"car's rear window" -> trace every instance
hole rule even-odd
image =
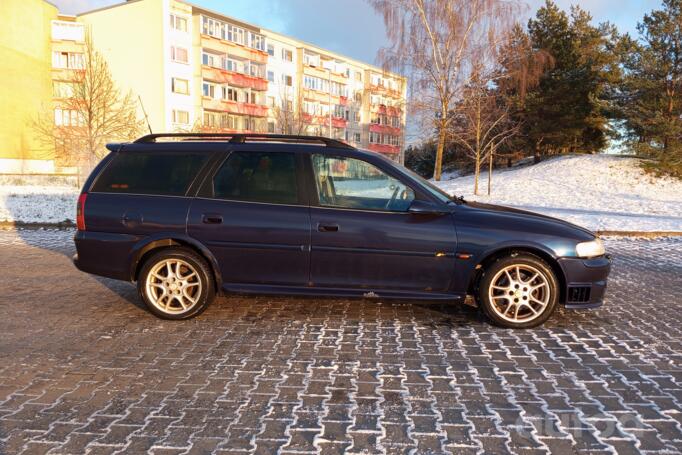
[[[199,171],[208,158],[208,154],[202,153],[168,152],[158,151],[142,152],[138,151],[119,153],[97,178],[92,189],[95,192],[148,194],[157,195],[183,196]]]

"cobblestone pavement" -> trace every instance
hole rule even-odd
[[[544,327],[523,332],[492,328],[470,307],[450,305],[265,297],[221,297],[198,319],[179,322],[159,321],[140,306],[133,285],[96,278],[76,271],[71,264],[71,231],[0,231],[0,453],[158,453],[379,453],[597,453],[682,453],[682,239],[639,240],[611,239],[606,245],[616,258],[606,306],[596,312],[558,312]]]

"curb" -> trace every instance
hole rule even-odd
[[[0,221],[0,230],[27,229],[27,230],[48,229],[68,229],[75,228],[77,225],[69,220],[57,223],[30,222],[8,221]]]

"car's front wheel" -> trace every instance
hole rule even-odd
[[[151,312],[164,319],[186,319],[198,315],[211,303],[215,295],[215,288],[210,268],[203,258],[188,248],[175,247],[161,250],[151,255],[144,264],[138,277],[138,290],[143,300]]]
[[[545,322],[553,312],[559,299],[559,289],[557,279],[550,266],[543,260],[533,255],[527,254],[515,254],[497,260],[485,270],[479,286],[479,301],[484,312],[492,322],[499,326],[513,328],[528,328],[537,326]]]

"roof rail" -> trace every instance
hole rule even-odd
[[[134,143],[154,143],[159,138],[178,138],[188,140],[228,140],[229,143],[245,143],[248,141],[270,141],[293,142],[309,143],[310,142],[323,143],[326,147],[347,148],[353,149],[354,147],[342,141],[325,137],[318,136],[296,135],[274,134],[244,133],[161,133],[157,134],[151,134],[143,136],[134,141]]]

